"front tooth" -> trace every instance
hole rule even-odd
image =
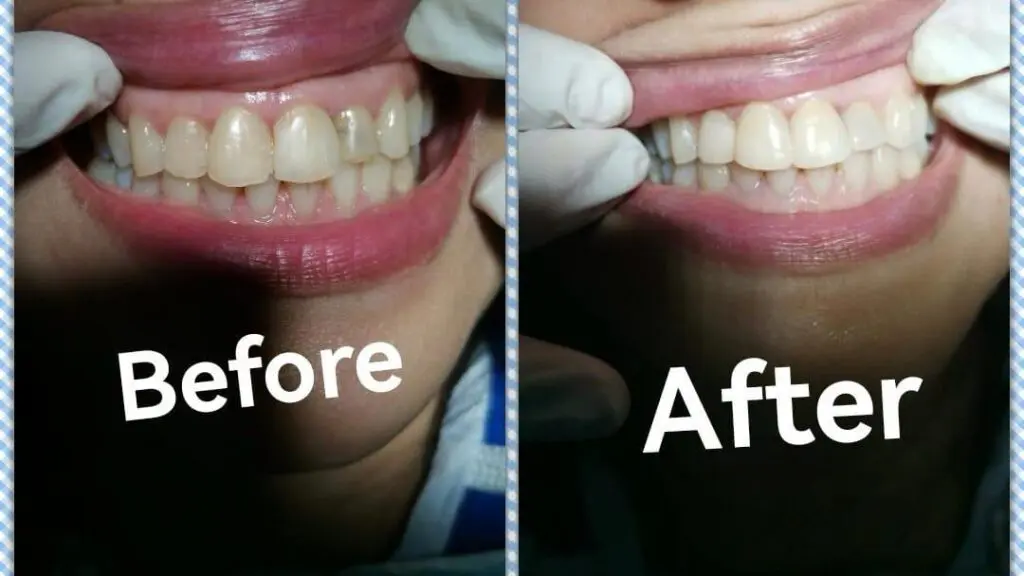
[[[656,153],[661,159],[666,160],[671,157],[669,120],[659,120],[654,123],[651,128]]]
[[[236,193],[236,189],[231,187],[225,186],[214,180],[209,176],[205,176],[199,180],[200,186],[205,195],[208,204],[214,211],[223,214],[230,214],[233,210]]]
[[[922,162],[921,158],[916,150],[912,148],[906,148],[899,151],[899,174],[905,180],[910,180],[915,178],[921,173],[922,167]]]
[[[377,130],[380,146],[380,153],[391,159],[398,159],[408,155],[409,145],[407,118],[404,97],[397,91],[392,91],[380,109],[377,121]]]
[[[673,173],[672,180],[672,184],[677,186],[690,188],[695,185],[697,177],[697,169],[695,163],[688,163],[682,165],[676,166]]]
[[[218,118],[209,140],[209,158],[208,175],[210,179],[226,187],[241,187],[261,183],[269,178],[274,169],[273,150],[273,137],[266,125],[258,116],[241,107],[235,107],[228,110]]]
[[[776,107],[763,103],[753,103],[746,107],[739,118],[737,130],[735,159],[736,163],[751,169],[765,171],[775,171],[790,167],[793,161],[792,145],[788,121]]]
[[[305,217],[313,215],[316,209],[318,188],[315,184],[303,183],[287,183],[287,192],[288,193],[297,216]]]
[[[131,166],[131,153],[129,133],[126,127],[112,114],[106,114],[105,130],[106,140],[110,148],[115,164],[119,167]]]
[[[888,144],[895,148],[904,148],[913,143],[913,133],[911,123],[911,112],[912,104],[910,98],[900,93],[891,97],[886,104],[884,119]]]
[[[157,176],[147,176],[145,177],[138,177],[134,178],[131,188],[133,194],[144,197],[151,198],[159,197],[161,177]]]
[[[378,156],[363,165],[362,174],[362,185],[363,193],[371,203],[379,203],[387,200],[389,196],[391,181],[391,162],[384,158]]]
[[[876,184],[882,190],[888,190],[896,186],[899,181],[899,152],[890,146],[883,146],[874,150],[872,154],[871,170]]]
[[[871,162],[870,154],[866,152],[857,152],[850,155],[842,164],[841,168],[846,189],[851,192],[859,192],[865,189],[867,185],[869,170]]]
[[[169,125],[165,140],[164,165],[165,170],[173,175],[183,179],[196,179],[204,175],[207,169],[208,132],[204,126],[195,120],[184,118],[175,118]]]
[[[117,167],[111,162],[101,158],[94,158],[87,167],[87,172],[94,180],[112,186],[116,185],[116,175]]]
[[[725,113],[718,111],[709,111],[702,116],[699,129],[697,149],[700,161],[709,164],[726,164],[733,161],[734,151],[736,143],[737,133],[736,125]]]
[[[776,193],[785,197],[789,197],[796,183],[797,175],[797,170],[793,167],[784,169],[766,172],[766,181],[769,185]]]
[[[685,117],[674,117],[669,120],[669,137],[671,152],[671,156],[676,164],[685,164],[693,162],[697,159],[698,150],[697,139],[698,133],[696,128],[691,120]]]
[[[423,121],[423,101],[419,92],[415,92],[406,104],[406,111],[407,115],[406,119],[410,146],[415,146],[421,141],[421,128]]]
[[[793,165],[798,168],[807,169],[821,168],[842,162],[850,154],[850,140],[845,126],[839,115],[829,103],[819,100],[808,100],[791,118],[791,134],[793,153]]]
[[[430,135],[434,126],[434,115],[435,113],[433,99],[427,94],[423,94],[422,98],[423,102],[423,108],[421,130],[421,140]]]
[[[279,187],[279,182],[274,178],[269,178],[265,181],[258,184],[247,186],[244,193],[249,206],[255,216],[260,217],[271,214],[276,206]]]
[[[734,165],[730,167],[731,179],[743,190],[749,192],[756,190],[760,184],[761,176],[761,172],[748,169],[738,165]]]
[[[137,116],[131,116],[128,127],[133,168],[137,176],[144,177],[151,176],[163,171],[164,142],[161,136],[150,122]]]
[[[702,189],[712,191],[722,190],[728,187],[730,178],[729,166],[724,164],[702,164],[698,165],[698,178]]]
[[[415,184],[415,174],[412,162],[410,158],[407,156],[392,163],[392,187],[402,195],[412,189]]]
[[[162,175],[161,186],[164,193],[171,203],[190,206],[198,205],[200,192],[200,186],[198,180],[194,179],[179,178],[166,172]]]
[[[885,144],[887,138],[884,125],[870,104],[863,102],[855,102],[843,113],[843,120],[850,137],[852,150],[858,152],[872,150]]]
[[[831,188],[835,171],[832,166],[825,167],[806,170],[805,175],[812,189],[820,195],[825,194]]]
[[[331,119],[322,109],[312,106],[300,105],[288,111],[274,125],[274,176],[276,180],[297,183],[308,183],[321,181],[331,176],[340,160],[340,147],[338,137]]]
[[[365,161],[376,155],[378,151],[378,144],[375,132],[376,128],[372,117],[364,107],[354,107],[338,114],[334,119],[334,124],[340,138],[340,158],[344,161],[356,163]]]
[[[354,214],[359,191],[359,183],[360,167],[354,164],[343,162],[331,179],[329,184],[335,203],[336,210],[345,217]]]

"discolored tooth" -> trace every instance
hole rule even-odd
[[[697,137],[697,151],[700,161],[707,164],[726,164],[733,161],[734,151],[736,145],[737,131],[735,123],[724,113],[719,111],[709,111],[704,114],[701,119]]]
[[[378,153],[378,142],[376,136],[376,127],[373,119],[369,112],[363,107],[354,107],[338,114],[334,119],[334,124],[340,138],[340,157],[342,161],[357,163],[368,160]]]
[[[663,160],[668,160],[671,156],[669,120],[659,120],[651,125],[651,130],[654,147],[656,155]]]
[[[117,168],[115,175],[115,183],[117,187],[126,191],[131,189],[132,187],[134,176],[132,168],[129,165],[128,167]]]
[[[871,171],[876,185],[883,190],[888,190],[894,188],[899,182],[899,152],[895,149],[889,146],[883,146],[872,151],[871,164]]]
[[[412,162],[410,158],[407,156],[392,163],[392,188],[401,194],[405,194],[413,188],[415,184],[415,174]]]
[[[671,156],[676,164],[684,164],[693,162],[697,159],[698,149],[698,132],[696,127],[692,121],[685,117],[674,117],[669,120],[668,130],[671,152]]]
[[[786,197],[790,196],[796,184],[797,174],[797,170],[793,168],[770,171],[765,173],[765,178],[770,187],[778,194]]]
[[[859,192],[864,190],[867,186],[870,167],[871,162],[870,153],[866,152],[855,152],[848,157],[841,165],[841,171],[846,190],[852,192]]]
[[[111,186],[116,186],[116,175],[117,167],[110,161],[100,158],[95,158],[89,164],[87,168],[87,172],[91,178],[101,183]]]
[[[832,185],[835,174],[835,170],[831,165],[826,167],[811,169],[805,171],[805,175],[812,189],[820,195],[827,193]]]
[[[433,99],[429,94],[424,93],[422,96],[423,106],[421,130],[420,129],[421,136],[420,141],[431,134],[434,126],[435,116],[435,111]]]
[[[224,112],[218,119],[209,138],[209,160],[207,174],[210,179],[224,187],[237,188],[260,183],[268,179],[273,171],[273,137],[265,123],[256,115],[242,107],[233,107]]]
[[[884,120],[888,145],[898,149],[908,147],[913,143],[913,136],[911,114],[912,103],[908,96],[901,94],[891,96],[885,107]]]
[[[130,140],[128,130],[113,114],[107,114],[105,124],[105,132],[107,144],[109,145],[115,164],[119,167],[131,166],[131,155]]]
[[[274,178],[269,178],[265,181],[258,184],[247,186],[244,192],[248,206],[256,217],[261,217],[269,215],[273,212],[277,202],[279,186],[279,182]]]
[[[226,215],[230,215],[233,211],[236,198],[237,188],[225,186],[215,181],[210,176],[205,176],[199,180],[201,189],[204,194],[208,206],[215,212]]]
[[[789,123],[780,110],[770,104],[760,103],[751,103],[742,112],[737,125],[735,156],[736,163],[753,170],[772,171],[780,170],[790,167],[793,161],[792,143],[789,128]]]
[[[884,144],[887,138],[884,124],[872,106],[865,102],[855,102],[844,112],[842,117],[850,139],[852,150],[858,152],[872,150]]]
[[[300,105],[291,109],[278,119],[274,126],[274,178],[281,182],[304,183],[318,182],[331,176],[340,160],[340,147],[338,135],[331,119],[323,110],[314,106]]]
[[[851,148],[849,135],[843,121],[832,105],[824,101],[812,99],[803,104],[791,118],[790,126],[793,154],[793,165],[798,168],[807,169],[820,168],[840,163],[850,154]]]
[[[692,187],[696,184],[697,176],[697,168],[695,163],[688,163],[682,165],[676,166],[673,172],[672,181],[673,185],[687,188]]]
[[[415,92],[406,103],[406,118],[409,142],[411,147],[418,144],[422,138],[421,129],[423,121],[423,101],[419,92]]]
[[[131,190],[134,195],[149,198],[158,198],[160,191],[160,186],[161,178],[158,176],[147,176],[145,177],[137,177],[133,179]]]
[[[392,91],[387,98],[381,108],[377,120],[377,131],[380,153],[392,160],[402,158],[408,154],[409,147],[407,116],[404,99],[398,91]]]
[[[344,216],[351,216],[356,210],[359,191],[359,179],[361,170],[358,165],[343,162],[330,180],[329,184],[337,211]]]
[[[302,217],[312,216],[316,212],[319,185],[307,183],[285,183],[285,191],[289,196],[296,215]]]
[[[164,194],[168,199],[172,203],[181,205],[192,206],[198,205],[200,194],[200,185],[197,179],[188,179],[177,177],[166,172],[162,175],[161,186]]]
[[[363,193],[371,203],[379,203],[388,200],[391,184],[391,162],[385,158],[376,156],[364,164],[362,170],[362,189]]]
[[[728,187],[730,179],[730,175],[729,166],[724,164],[704,164],[702,163],[698,165],[698,177],[701,189],[712,191],[722,190]]]
[[[133,168],[136,176],[145,177],[157,174],[163,170],[164,143],[162,137],[150,122],[137,116],[131,116],[128,127]]]
[[[164,161],[164,170],[175,176],[184,179],[196,179],[206,174],[207,168],[208,142],[209,134],[205,127],[197,121],[186,118],[176,118],[169,124],[165,140]]]
[[[730,173],[732,180],[743,190],[748,192],[755,191],[759,186],[762,174],[761,172],[748,169],[739,165],[733,164],[730,168]]]
[[[912,147],[903,149],[899,151],[899,159],[898,164],[900,177],[905,180],[911,180],[919,176],[922,170],[922,160],[917,151]]]
[[[912,142],[918,142],[926,139],[929,132],[929,111],[927,102],[922,94],[917,94],[911,100],[911,111],[910,115],[911,135]]]

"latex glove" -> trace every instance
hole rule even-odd
[[[110,58],[100,47],[74,36],[53,32],[36,31],[15,34],[14,87],[15,149],[17,154],[35,148],[67,130],[94,116],[112,103],[121,89],[122,77]]]
[[[632,88],[624,72],[610,58],[591,47],[521,24],[519,28],[519,129],[527,131],[519,135],[520,231],[523,248],[534,246],[593,221],[610,208],[615,199],[634,189],[647,175],[650,157],[640,140],[624,129],[611,128],[626,119],[632,108]],[[571,350],[522,337],[520,373],[521,435],[525,440],[582,438],[610,433],[620,425],[628,408],[628,395],[620,376],[598,360]],[[415,10],[406,31],[406,44],[420,60],[438,69],[465,76],[498,79],[505,79],[506,6],[502,0],[422,0]],[[505,227],[505,165],[503,160],[483,172],[474,189],[474,205]]]
[[[936,115],[963,131],[996,148],[1008,151],[1010,135],[1010,0],[946,0],[939,8],[916,32],[908,61],[911,74],[919,84],[941,86],[933,104]]]

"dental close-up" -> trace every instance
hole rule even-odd
[[[521,0],[519,155],[522,245],[520,317],[522,366],[544,365],[551,405],[568,407],[537,426],[539,438],[523,427],[521,515],[524,575],[561,563],[563,573],[597,574],[978,575],[1009,574],[1008,360],[1010,7],[1007,1],[865,0]],[[541,103],[557,84],[570,109],[558,112]],[[541,56],[570,53],[575,62],[555,71]]]

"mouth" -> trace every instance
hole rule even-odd
[[[287,68],[273,53],[290,60],[292,52],[265,50],[268,89],[246,88],[254,64],[231,57],[222,66],[224,77],[208,86],[166,89],[206,78],[208,64],[194,55],[176,65],[172,76],[162,76],[141,63],[126,77],[139,83],[127,85],[112,108],[70,136],[63,143],[73,162],[65,163],[72,188],[90,214],[129,243],[167,257],[229,265],[287,293],[358,290],[430,261],[443,245],[463,203],[461,190],[469,170],[472,128],[483,97],[479,84],[429,72],[407,58],[394,59],[395,47],[382,46],[369,61],[363,46],[350,47],[362,58],[358,68],[319,76],[321,59],[312,57],[313,67]],[[105,11],[100,19],[78,18],[102,31],[143,17],[133,8],[126,13]],[[196,62],[199,70],[194,76],[187,73],[188,62]],[[284,25],[279,13],[271,21]],[[198,47],[201,57],[210,47]]]

